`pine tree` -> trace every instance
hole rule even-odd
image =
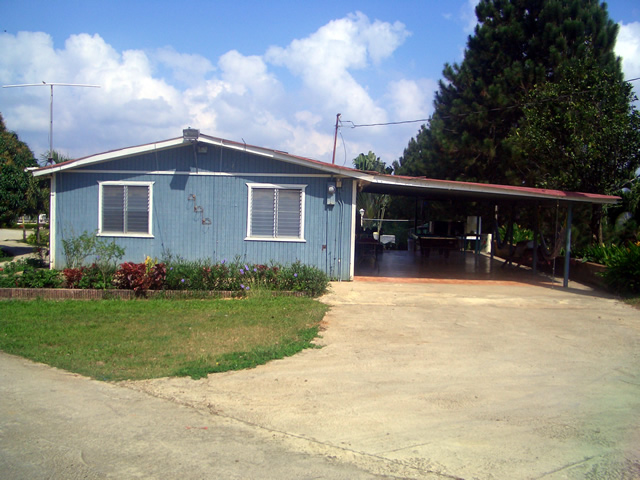
[[[606,4],[593,0],[481,0],[476,9],[478,21],[474,34],[470,36],[462,63],[445,66],[434,104],[435,109],[428,125],[420,130],[416,138],[412,139],[396,167],[396,173],[428,176],[435,178],[519,185],[530,183],[530,178],[523,174],[513,155],[508,139],[524,118],[523,105],[535,86],[560,81],[560,66],[568,60],[584,58],[595,52],[595,65],[616,81],[622,81],[620,61],[613,52],[618,28],[608,16]]]

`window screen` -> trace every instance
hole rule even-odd
[[[303,188],[293,188],[264,186],[250,186],[250,204],[249,237],[265,237],[279,239],[303,239],[303,221],[302,217],[303,207]]]
[[[102,192],[101,233],[144,234],[150,234],[149,216],[150,206],[150,186],[146,185],[101,185]]]

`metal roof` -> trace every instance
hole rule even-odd
[[[377,172],[362,171],[347,167],[340,166],[290,154],[282,151],[255,146],[206,135],[200,133],[197,138],[198,143],[214,145],[230,149],[239,150],[314,169],[342,178],[352,178],[358,181],[362,191],[376,193],[386,193],[395,195],[418,196],[434,200],[461,199],[472,201],[485,200],[498,201],[547,202],[601,204],[616,204],[621,197],[596,194],[512,186],[432,179],[423,177],[415,177],[381,174]],[[105,152],[37,169],[32,171],[34,176],[46,176],[61,172],[150,152],[174,148],[191,143],[182,137]]]

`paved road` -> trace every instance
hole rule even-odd
[[[0,247],[7,252],[16,257],[13,260],[24,258],[34,257],[34,247],[22,242],[23,236],[22,230],[16,229],[0,229]],[[28,229],[27,234],[31,233],[32,231]]]
[[[0,353],[0,479],[131,479],[135,478],[156,479],[379,479],[384,477],[365,472],[350,463],[340,463],[321,455],[296,452],[286,445],[286,435],[253,425],[215,415],[207,411],[184,406],[129,389],[100,382]]]
[[[9,478],[278,478],[545,479],[640,479],[640,311],[576,285],[570,290],[528,285],[353,282],[334,284],[332,293],[322,299],[332,306],[320,341],[324,346],[250,370],[211,375],[205,379],[173,378],[115,384],[100,383],[0,353],[0,469]]]

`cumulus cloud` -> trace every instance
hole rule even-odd
[[[617,55],[622,58],[622,68],[626,79],[628,79],[640,77],[640,21],[627,24],[621,23],[615,49]],[[640,91],[638,87],[638,82],[634,83],[636,92]]]
[[[303,38],[294,39],[287,45],[270,47],[263,55],[247,55],[231,50],[214,59],[176,50],[171,46],[150,50],[117,50],[99,35],[79,34],[68,37],[61,48],[55,48],[52,36],[41,32],[21,32],[17,34],[0,33],[0,81],[4,84],[51,82],[98,84],[100,89],[56,87],[54,105],[54,148],[74,157],[179,136],[183,127],[192,126],[208,134],[284,150],[330,162],[333,145],[333,128],[336,112],[363,123],[378,122],[427,116],[435,82],[397,77],[385,87],[369,88],[377,73],[410,34],[403,24],[372,20],[360,12],[330,22]],[[9,129],[17,131],[37,155],[48,149],[48,89],[24,88],[1,90],[0,108]],[[386,130],[344,130],[344,163],[348,164],[361,151],[376,150],[389,163],[396,159],[417,126],[404,133]],[[369,90],[387,91],[377,99]]]
[[[437,81],[431,80],[414,80],[402,79],[402,80],[390,82],[388,95],[390,104],[393,110],[395,118],[408,120],[412,120],[426,118],[428,115],[433,96],[438,87]]]
[[[182,83],[190,86],[195,85],[203,81],[209,73],[216,70],[210,60],[200,55],[180,53],[176,51],[173,47],[168,46],[159,49],[153,54],[159,66],[166,68],[170,71],[173,78]]]
[[[464,32],[468,34],[473,34],[474,30],[477,23],[477,18],[475,13],[475,9],[480,0],[467,0],[462,6],[460,10],[460,18],[463,23],[464,27]]]
[[[335,111],[349,111],[350,115],[380,121],[386,120],[386,113],[369,95],[365,87],[357,82],[351,72],[365,68],[371,64],[378,64],[393,53],[409,34],[404,25],[399,22],[392,24],[376,21],[372,22],[363,14],[359,12],[344,18],[332,21],[304,39],[296,39],[286,47],[271,47],[266,54],[266,59],[275,65],[284,66],[301,78],[308,92],[312,94],[318,103]]]

